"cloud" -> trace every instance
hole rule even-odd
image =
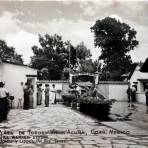
[[[30,33],[24,30],[20,27],[23,22],[22,22],[16,18],[16,17],[18,13],[3,12],[3,13],[0,18],[0,39],[5,40],[7,42],[8,46],[13,46],[16,50],[17,53],[23,55],[23,58],[25,63],[29,63],[30,61],[30,56],[34,55],[33,54],[31,49],[31,45],[32,47],[35,43],[35,45],[39,45],[38,40],[38,36],[35,34]]]
[[[6,34],[10,33],[14,33],[18,32],[20,28],[19,28],[17,24],[19,21],[20,20],[15,19],[15,15],[9,12],[3,12],[3,13],[0,18],[0,36],[1,38],[5,36]]]
[[[148,27],[140,25],[135,25],[134,27],[137,32],[137,39],[139,42],[139,44],[137,48],[134,48],[136,49],[130,52],[130,53],[134,62],[140,61],[144,61],[148,56],[148,38],[146,36],[148,33]],[[131,26],[133,26],[132,24]]]
[[[65,19],[61,19],[59,20],[55,20],[48,22],[47,28],[47,32],[50,34],[52,34],[56,33],[62,35],[64,40],[70,40],[72,44],[76,46],[78,44],[79,44],[82,40],[86,46],[90,49],[94,59],[98,58],[99,53],[98,50],[94,48],[94,40],[92,32],[91,34],[90,28],[93,24],[93,22],[80,19],[76,21],[69,20]]]
[[[33,56],[33,52],[32,52],[31,48],[33,45],[37,45],[39,46],[38,40],[38,36],[27,32],[22,30],[18,31],[20,32],[8,34],[5,37],[5,39],[8,45],[11,46],[15,47],[17,53],[23,55],[24,61],[25,63],[29,63],[30,61],[30,56]]]
[[[93,22],[81,19],[74,21],[61,18],[63,19],[55,19],[46,23],[26,23],[23,27],[27,28],[28,30],[32,30],[33,32],[37,32],[43,35],[47,33],[52,35],[56,33],[62,36],[64,41],[70,40],[72,44],[76,46],[78,44],[82,41],[83,41],[88,48],[91,49],[92,54],[94,59],[96,59],[97,58],[99,53],[97,49],[94,48],[93,34],[91,33],[90,28],[93,24]]]
[[[12,7],[9,2],[5,3],[0,3],[0,20],[0,39],[5,39],[8,43],[10,45],[15,47],[17,52],[24,55],[25,61],[29,61],[29,56],[32,55],[31,46],[35,44],[38,45],[38,35],[39,33],[43,35],[46,33],[51,34],[59,34],[63,36],[63,40],[71,40],[72,44],[76,45],[82,41],[84,41],[85,45],[91,50],[94,59],[96,59],[100,53],[100,50],[94,48],[94,39],[93,35],[90,31],[90,27],[94,24],[96,20],[107,16],[111,16],[123,21],[124,22],[129,24],[138,31],[137,38],[140,42],[139,47],[131,52],[133,60],[135,61],[146,57],[147,54],[148,42],[147,36],[148,32],[147,22],[148,6],[147,2],[132,1],[112,0],[106,0],[105,2],[101,0],[91,1],[78,1],[80,2],[72,1],[66,1],[50,2],[14,2]],[[3,9],[6,8],[6,10]],[[140,54],[140,56],[137,55]]]

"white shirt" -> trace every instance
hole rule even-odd
[[[0,88],[0,98],[4,98],[8,96],[7,95],[8,91],[7,92],[6,88]]]

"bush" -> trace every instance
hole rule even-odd
[[[76,96],[73,94],[64,94],[63,96],[62,94],[63,103],[67,106],[71,106],[71,102],[76,99]]]
[[[80,110],[81,112],[91,116],[96,117],[96,118],[105,120],[109,118],[108,117],[111,107],[112,103],[116,102],[115,101],[114,99],[109,100],[109,99],[102,100],[96,99],[92,97],[82,97],[84,98],[80,98]]]

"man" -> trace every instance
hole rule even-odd
[[[128,99],[128,103],[129,103],[128,107],[131,107],[131,89],[129,84],[127,91]]]
[[[0,82],[0,122],[5,121],[3,120],[7,120],[7,117],[9,109],[9,105],[8,98],[9,94],[7,90],[6,89],[5,87],[4,89],[4,83],[2,82]]]
[[[146,102],[146,114],[148,114],[148,88],[145,89]]]
[[[136,90],[135,85],[132,85],[131,94],[131,101],[132,105],[131,103],[132,107],[134,107],[134,102],[136,102]]]
[[[50,94],[51,104],[56,104],[56,93],[55,84],[53,84],[51,90],[50,89]]]
[[[49,105],[49,90],[50,92],[49,85],[47,84],[45,84],[45,107],[48,107]]]

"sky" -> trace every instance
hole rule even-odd
[[[10,0],[12,1],[0,1],[0,39],[6,41],[9,46],[15,47],[17,53],[23,55],[24,60],[26,64],[30,62],[30,58],[33,54],[31,48],[34,44],[35,45],[39,46],[38,39],[38,34],[44,35],[47,33],[51,35],[56,33],[63,36],[63,41],[70,40],[73,45],[76,45],[83,41],[86,46],[91,50],[93,60],[97,59],[100,54],[100,50],[94,47],[94,41],[93,34],[90,30],[90,27],[94,25],[97,20],[109,16],[117,19],[128,24],[137,31],[137,39],[139,43],[138,47],[134,50],[130,52],[133,62],[144,61],[148,56],[148,7],[148,1],[140,0],[93,0],[89,1],[83,0],[71,0],[43,1],[33,1],[25,0],[17,1]]]

